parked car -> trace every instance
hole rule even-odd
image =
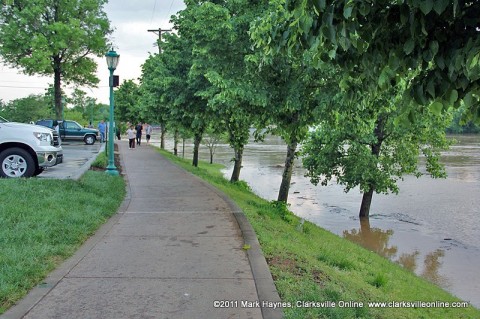
[[[99,137],[99,131],[95,129],[91,128],[85,128],[75,121],[69,120],[63,121],[58,121],[59,129],[59,134],[62,140],[82,140],[88,145],[93,145]],[[43,119],[36,122],[37,125],[41,125],[55,130],[55,120],[51,119]]]
[[[30,177],[38,175],[47,167],[55,166],[63,161],[63,152],[57,131],[40,126],[13,122],[9,122],[0,116],[0,177],[14,178],[21,177]]]

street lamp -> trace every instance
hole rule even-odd
[[[108,165],[106,169],[106,173],[113,176],[118,176],[119,174],[114,162],[114,94],[113,90],[114,84],[114,78],[113,74],[118,64],[120,55],[115,52],[113,48],[108,52],[106,54],[106,59],[109,71],[110,71],[109,85],[110,87],[110,114],[109,118],[108,141],[108,146],[109,150],[108,155]]]

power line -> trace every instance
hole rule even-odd
[[[176,0],[172,0],[167,14],[166,20],[168,20],[171,13],[171,11],[173,4],[175,1]]]
[[[155,0],[154,3],[154,5],[151,18],[150,24],[152,24],[154,17],[156,9],[157,0]]]
[[[46,89],[46,87],[33,87],[17,86],[8,86],[0,85],[0,88],[13,88],[30,89]]]

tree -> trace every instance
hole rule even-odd
[[[169,34],[165,35],[165,43],[162,44],[163,53],[157,56],[159,60],[157,74],[161,80],[160,84],[161,88],[161,102],[165,104],[168,108],[168,115],[169,123],[173,123],[173,127],[181,128],[182,132],[194,135],[194,148],[192,166],[198,166],[199,154],[199,149],[203,134],[214,117],[207,106],[207,102],[195,93],[203,89],[207,83],[206,79],[201,76],[197,77],[191,75],[190,71],[193,66],[192,53],[192,47],[188,36],[183,36],[183,31],[181,26],[182,13],[180,12],[177,17],[173,19],[179,34]]]
[[[162,83],[162,65],[163,61],[160,55],[151,55],[142,66],[141,88],[141,100],[147,111],[149,118],[157,123],[160,123],[161,134],[160,139],[160,148],[165,149],[165,136],[167,128],[167,123],[169,119],[169,110],[167,105],[162,100],[162,94],[164,94]],[[174,150],[176,154],[178,140],[175,135],[174,140]],[[175,128],[175,123],[169,123],[174,132],[179,132]]]
[[[322,173],[333,175],[346,185],[360,185],[364,198],[360,212],[360,216],[368,216],[373,191],[389,190],[396,192],[395,187],[391,188],[394,178],[410,172],[412,168],[390,166],[381,162],[385,158],[381,150],[395,149],[395,145],[402,145],[403,152],[397,152],[398,158],[392,158],[391,162],[415,159],[410,154],[417,154],[423,142],[427,142],[423,133],[403,145],[401,138],[407,138],[413,127],[423,132],[433,132],[434,136],[428,142],[433,143],[432,149],[425,150],[429,155],[432,172],[438,168],[436,147],[441,148],[444,132],[436,129],[446,127],[442,121],[436,122],[432,119],[452,106],[460,106],[460,97],[472,114],[476,114],[478,92],[480,39],[478,29],[478,2],[413,0],[409,1],[305,1],[301,0],[287,1],[272,1],[272,12],[255,22],[251,33],[257,44],[265,53],[265,61],[270,61],[277,55],[297,55],[311,56],[312,66],[322,68],[330,64],[338,70],[335,91],[341,90],[342,98],[329,107],[336,112],[322,112],[320,130],[312,139],[309,150],[310,174],[313,181],[317,183]],[[346,127],[360,139],[350,139]],[[378,170],[376,165],[387,165],[386,170]],[[351,168],[351,175],[343,170]],[[350,151],[344,153],[345,144]],[[349,161],[358,155],[357,161]],[[356,126],[352,119],[358,120]]]
[[[224,135],[220,133],[215,131],[213,128],[209,128],[205,137],[203,138],[202,143],[204,145],[209,149],[210,157],[210,164],[213,164],[213,158],[216,151],[216,149],[220,142],[222,142],[226,139]]]
[[[143,121],[145,120],[142,108],[140,102],[141,94],[140,87],[132,80],[127,80],[122,83],[119,87],[115,93],[115,108],[116,116],[117,120],[127,122],[136,123],[139,121]]]
[[[88,113],[88,109],[90,105],[90,100],[87,96],[87,93],[80,89],[81,88],[76,87],[72,93],[71,97],[67,100],[73,105],[73,109],[84,114],[84,117],[87,118]]]
[[[254,16],[263,10],[262,1],[245,1],[187,1],[187,8],[182,13],[182,22],[184,33],[188,35],[192,45],[193,55],[193,67],[190,72],[191,77],[204,78],[208,81],[196,94],[208,101],[208,106],[216,116],[215,125],[227,132],[228,142],[234,151],[234,166],[230,181],[235,182],[239,180],[242,163],[244,146],[248,143],[250,131],[255,122],[258,109],[266,107],[267,93],[260,88],[253,68],[249,68],[245,57],[253,53],[251,40],[248,35],[250,23]]]
[[[268,126],[270,132],[281,137],[287,144],[287,153],[277,200],[286,203],[288,199],[291,178],[298,146],[307,136],[309,128],[317,123],[317,116],[318,110],[331,96],[336,90],[332,90],[331,79],[335,74],[334,69],[329,67],[318,69],[312,67],[308,56],[281,53],[270,55],[268,63],[261,64],[264,57],[260,52],[250,58],[260,66],[256,75],[263,83],[263,90],[268,93],[268,99],[267,106],[262,111],[260,122]]]
[[[250,44],[247,32],[250,20],[246,18],[245,12],[253,12],[252,1],[242,1],[233,2],[223,1],[203,1],[191,0],[186,2],[187,8],[178,13],[173,19],[174,24],[180,38],[184,45],[183,49],[189,58],[186,79],[183,84],[187,83],[193,97],[191,104],[181,103],[182,107],[188,106],[188,112],[180,111],[176,105],[173,115],[177,113],[182,114],[182,121],[191,118],[190,130],[194,136],[194,163],[198,161],[198,147],[205,129],[214,121],[224,125],[229,134],[229,142],[235,150],[235,163],[231,181],[237,181],[239,177],[243,151],[243,147],[248,141],[250,124],[252,123],[252,90],[250,85],[245,85],[250,77],[245,75],[244,60],[245,56],[249,51]],[[167,36],[166,48],[161,55],[165,61],[179,62],[167,55],[173,53],[178,53],[178,49],[169,53]],[[169,98],[169,94],[165,90],[163,96],[171,107],[172,101],[179,100]],[[163,83],[174,84],[175,80],[171,78]],[[185,72],[176,72],[177,76],[185,77]],[[163,67],[170,68],[170,64],[166,62]]]
[[[53,110],[46,97],[41,95],[31,95],[24,98],[17,99],[1,105],[1,111],[3,117],[10,121],[28,123],[32,121],[35,122],[40,119],[46,118],[50,118],[53,114]]]
[[[464,105],[463,105],[456,109],[453,113],[453,121],[447,129],[447,133],[459,134],[463,134],[480,133],[480,126],[473,121],[467,119],[469,118]]]
[[[403,111],[403,88],[393,89],[381,94],[369,94],[367,91],[361,101],[352,100],[343,92],[322,111],[318,128],[304,145],[304,154],[303,163],[313,184],[327,185],[330,180],[335,179],[339,184],[344,185],[346,193],[358,185],[363,195],[359,214],[361,218],[369,216],[373,193],[398,193],[397,181],[407,174],[412,174],[418,177],[424,174],[418,167],[420,151],[425,158],[426,172],[435,178],[446,176],[443,165],[439,163],[440,151],[446,149],[449,144],[445,136],[445,130],[451,118],[436,113],[427,108],[408,113]],[[363,85],[357,79],[359,87]]]
[[[61,86],[62,80],[80,85],[94,85],[100,81],[95,77],[96,64],[90,55],[102,56],[107,50],[106,38],[111,32],[109,21],[103,9],[106,0],[18,0],[4,6],[0,12],[0,54],[5,62],[14,67],[21,68],[26,74],[53,75],[54,79],[55,112],[57,119],[61,118],[62,107],[61,96]]]
[[[378,1],[364,0],[339,2],[335,0],[316,1],[298,0],[276,0],[271,2],[273,12],[257,22],[252,34],[258,45],[264,48],[267,53],[282,51],[309,51],[314,55],[317,65],[330,61],[341,67],[344,72],[339,81],[352,75],[360,76],[371,85],[371,89],[385,89],[390,86],[395,86],[401,78],[408,77],[412,70],[416,73],[408,88],[408,97],[416,103],[419,108],[423,105],[431,105],[437,112],[448,109],[452,105],[458,107],[462,99],[471,118],[480,116],[480,32],[479,1],[441,0]]]

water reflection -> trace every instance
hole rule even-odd
[[[413,272],[419,272],[418,265],[418,259],[421,254],[419,250],[415,250],[411,253],[402,253],[399,258],[395,260],[398,250],[397,245],[389,245],[390,238],[394,234],[394,230],[390,229],[384,230],[377,227],[371,227],[369,218],[359,218],[360,229],[355,228],[343,231],[343,237],[351,241],[360,245],[365,248],[393,261],[401,265],[405,268]],[[444,287],[448,286],[448,280],[439,273],[442,265],[441,258],[445,256],[444,249],[437,249],[425,255],[423,269],[420,273],[422,277],[440,286]]]
[[[428,254],[425,258],[424,263],[424,268],[422,276],[428,280],[441,286],[447,286],[448,282],[446,278],[438,273],[441,266],[440,258],[445,257],[445,253],[443,249],[438,249],[433,252]]]
[[[411,271],[411,272],[415,272],[415,271],[417,267],[417,259],[420,253],[417,249],[412,253],[405,253],[401,254],[401,255],[397,261],[397,262],[405,268]]]
[[[360,218],[360,229],[352,229],[348,232],[347,230],[343,231],[343,237],[353,242],[357,243],[366,248],[382,256],[390,259],[396,255],[398,248],[395,246],[388,247],[389,238],[393,235],[394,231],[390,229],[386,230],[383,230],[379,228],[370,228],[370,220],[367,218]]]

